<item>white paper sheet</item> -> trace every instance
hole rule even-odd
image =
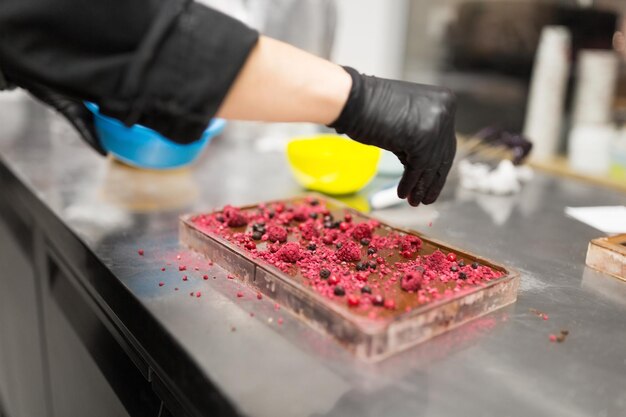
[[[626,233],[626,206],[599,206],[595,207],[565,207],[565,214],[576,219],[607,234],[613,234]]]

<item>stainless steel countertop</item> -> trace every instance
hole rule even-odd
[[[255,137],[243,128],[217,139],[193,168],[168,174],[140,172],[99,157],[81,144],[66,123],[29,101],[3,99],[0,103],[0,160],[87,245],[113,274],[182,346],[201,370],[241,413],[253,416],[538,416],[624,416],[626,407],[626,284],[584,267],[587,242],[601,233],[564,215],[564,206],[626,204],[626,196],[603,188],[540,174],[517,196],[493,197],[458,191],[455,180],[449,182],[443,195],[435,205],[413,209],[407,205],[372,213],[379,218],[410,228],[514,267],[523,273],[518,302],[374,366],[357,362],[335,342],[304,325],[283,310],[275,311],[271,300],[257,301],[252,291],[244,288],[245,298],[234,297],[241,284],[225,279],[225,272],[214,266],[208,273],[218,279],[202,280],[202,271],[187,270],[190,280],[184,283],[175,263],[177,253],[191,266],[201,259],[177,246],[177,217],[184,212],[213,209],[227,203],[241,204],[291,196],[301,192],[290,176],[282,154],[255,152]],[[565,328],[571,332],[564,344],[550,343],[548,336]],[[534,308],[550,315],[545,322],[529,310]],[[165,272],[159,271],[166,261],[175,262]],[[202,298],[188,296],[191,290],[202,292]],[[143,258],[137,255],[137,248],[146,250]]]

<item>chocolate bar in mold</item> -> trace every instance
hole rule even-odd
[[[306,279],[298,273],[287,273],[265,261],[255,257],[244,248],[218,234],[199,227],[194,221],[198,214],[180,217],[180,239],[183,244],[205,255],[244,282],[279,303],[314,328],[333,337],[360,359],[368,361],[377,361],[425,341],[476,318],[515,302],[519,286],[519,273],[500,264],[451,246],[413,231],[391,226],[381,221],[376,229],[381,234],[397,233],[418,236],[423,242],[419,255],[427,255],[437,250],[447,253],[452,253],[469,263],[477,262],[498,272],[501,276],[456,294],[416,306],[409,305],[414,301],[414,294],[398,291],[398,308],[391,310],[382,309],[382,315],[372,320],[363,310],[351,308],[344,303],[327,298],[306,284]],[[333,215],[349,213],[356,224],[374,219],[327,197],[309,195],[287,200],[263,203],[264,208],[280,202],[287,206],[300,204],[313,198],[321,202]],[[258,211],[261,204],[239,208],[245,212]],[[397,254],[388,254],[391,263],[405,260]]]

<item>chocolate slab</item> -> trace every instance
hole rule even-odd
[[[481,284],[457,294],[420,305],[413,294],[400,291],[395,295],[398,308],[394,310],[383,310],[374,320],[359,309],[352,309],[342,303],[326,298],[307,285],[304,278],[296,270],[292,273],[286,273],[260,259],[254,258],[242,248],[216,234],[199,229],[192,220],[197,215],[186,215],[180,219],[180,239],[183,244],[207,256],[233,274],[247,285],[251,286],[285,307],[313,327],[332,336],[359,358],[368,361],[377,361],[401,351],[478,317],[515,302],[519,285],[519,275],[516,271],[481,257],[427,237],[417,232],[394,227],[381,222],[377,234],[384,234],[393,231],[418,236],[424,243],[419,255],[426,255],[438,250],[455,253],[467,262],[477,262],[502,273],[502,277]],[[326,203],[332,214],[350,212],[356,221],[365,221],[371,218],[336,201],[320,196],[314,197]],[[391,263],[401,261],[399,253],[384,254]],[[280,202],[287,204],[303,203],[306,196]],[[256,210],[258,206],[241,207],[242,210]],[[276,201],[264,204],[280,203]]]

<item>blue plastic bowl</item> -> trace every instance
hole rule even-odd
[[[179,144],[168,139],[154,130],[138,124],[128,127],[118,120],[101,114],[97,105],[93,103],[85,102],[86,107],[93,113],[95,127],[103,148],[120,160],[130,165],[142,168],[159,169],[171,169],[190,164],[198,157],[213,137],[221,133],[227,123],[222,119],[216,118],[212,120],[198,141],[188,144]]]

